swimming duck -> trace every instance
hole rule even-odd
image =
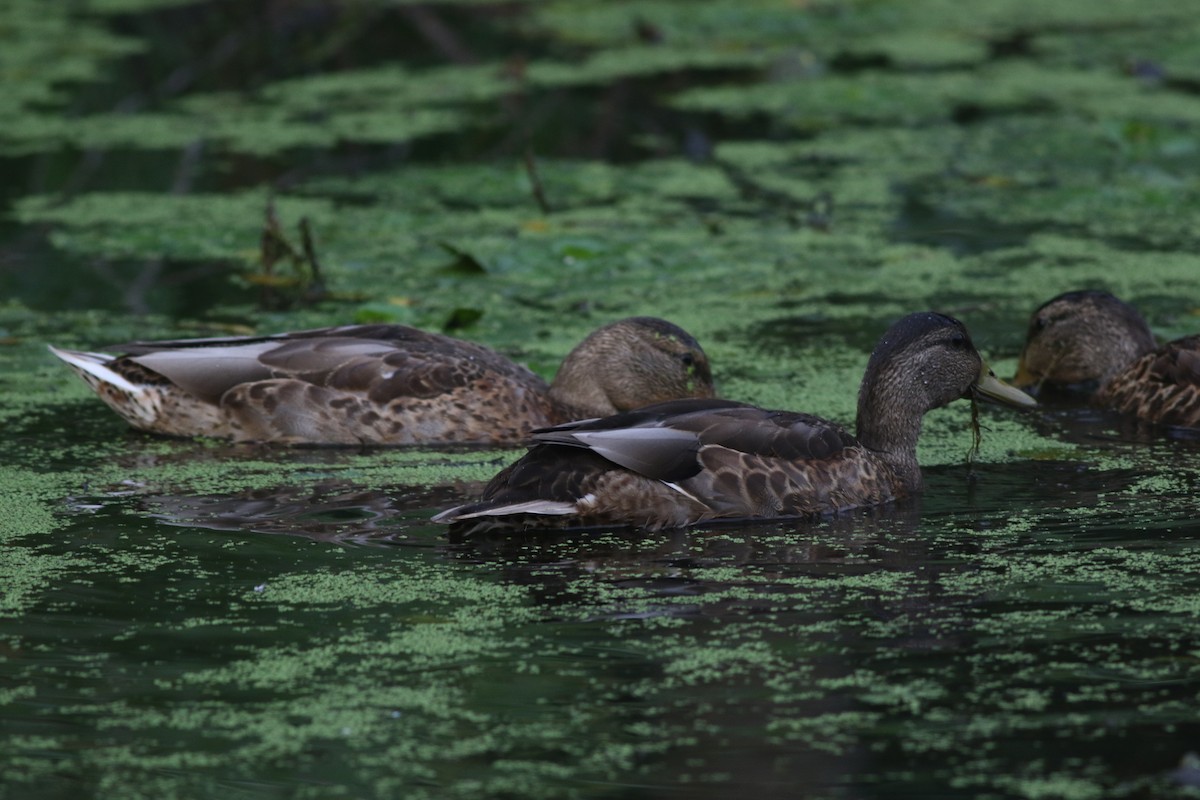
[[[137,429],[175,436],[203,435],[233,440],[293,444],[368,444],[511,443],[523,440],[531,430],[580,418],[611,414],[672,398],[714,396],[709,361],[697,341],[678,326],[654,317],[630,317],[597,329],[566,357],[552,383],[482,345],[401,325],[352,325],[263,336],[131,343],[120,347],[121,356],[49,348],[76,371],[107,404]]]
[[[629,526],[650,529],[687,526],[709,520],[817,515],[887,502],[920,491],[923,483],[915,451],[924,413],[963,397],[986,397],[1017,406],[1035,406],[1033,399],[997,379],[974,347],[963,324],[951,317],[930,312],[904,317],[887,331],[872,353],[858,395],[857,436],[820,417],[714,399],[677,400],[601,419],[572,422],[535,432],[530,451],[491,480],[479,502],[448,509],[432,518],[464,533],[499,528]]]
[[[1069,291],[1050,300],[1033,312],[1014,383],[1024,388],[1072,391],[1087,396],[1093,405],[1136,416],[1149,422],[1192,427],[1200,426],[1200,335],[1188,336],[1158,347],[1146,321],[1132,306],[1103,291]]]

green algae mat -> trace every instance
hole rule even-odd
[[[751,0],[246,4],[168,0],[9,1],[0,14],[0,423],[0,797],[259,798],[726,798],[741,792],[804,798],[1174,798],[1200,794],[1200,437],[1079,410],[982,411],[982,446],[972,454],[971,410],[964,402],[929,415],[921,445],[928,490],[912,503],[829,519],[651,533],[605,531],[451,541],[430,515],[473,494],[518,451],[277,449],[134,434],[44,349],[46,344],[93,349],[136,338],[224,335],[356,322],[409,323],[485,342],[546,375],[587,331],[623,315],[664,315],[698,336],[724,396],[853,422],[856,385],[875,339],[901,314],[930,307],[961,317],[1000,375],[1012,374],[1029,311],[1061,290],[1104,287],[1138,306],[1164,339],[1200,328],[1200,12],[1179,0],[1038,3],[1031,0]]]

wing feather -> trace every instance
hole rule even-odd
[[[132,356],[130,360],[161,375],[189,393],[208,402],[216,402],[229,389],[241,383],[270,379],[273,372],[260,360],[263,353],[276,345],[269,343],[247,344],[176,350],[165,350]]]
[[[215,403],[233,387],[252,382],[289,378],[343,392],[363,393],[373,402],[385,404],[396,398],[428,398],[453,392],[493,376],[496,380],[537,393],[546,388],[539,376],[480,345],[395,324],[316,329],[264,337],[221,338],[131,343],[118,349],[131,354],[129,360],[158,374],[203,401]]]
[[[694,432],[666,427],[628,428],[607,431],[581,431],[570,435],[571,439],[613,463],[649,477],[668,482],[681,481],[696,474],[701,468],[696,456],[700,446],[700,439]]]
[[[535,432],[534,439],[537,443],[587,448],[611,462],[657,480],[682,481],[696,474],[702,468],[697,455],[701,448],[716,446],[737,453],[764,458],[790,461],[833,458],[858,442],[838,425],[811,415],[768,410],[729,401],[709,400],[685,400],[659,404],[605,418],[574,422]]]

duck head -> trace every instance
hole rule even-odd
[[[1014,383],[1035,392],[1046,386],[1060,389],[1081,388],[1086,392],[1093,391],[1141,355],[1154,349],[1155,341],[1145,320],[1133,307],[1107,292],[1090,290],[1068,292],[1051,299],[1034,311],[1031,316]]]

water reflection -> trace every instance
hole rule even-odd
[[[1190,447],[1200,450],[1200,429],[1154,423],[1133,416],[1088,406],[1074,396],[1042,392],[1038,394],[1039,410],[1032,416],[1037,432],[1047,437],[1076,444],[1104,445],[1118,444],[1159,445],[1171,441],[1192,443]]]
[[[949,465],[926,468],[927,489],[922,497],[816,520],[795,519],[712,524],[689,529],[657,532],[599,529],[453,535],[427,520],[437,510],[479,494],[485,482],[457,481],[438,486],[398,485],[385,490],[363,488],[356,477],[326,477],[244,491],[207,494],[192,492],[169,493],[141,482],[110,488],[105,497],[133,496],[146,514],[172,525],[214,530],[294,535],[324,541],[361,544],[424,544],[439,540],[453,558],[481,563],[521,564],[531,572],[552,564],[569,563],[583,571],[602,564],[605,569],[658,570],[737,566],[787,572],[800,564],[806,574],[868,572],[880,568],[879,558],[897,559],[928,540],[930,526],[950,524],[983,533],[1011,522],[1013,507],[1040,518],[1041,531],[1054,530],[1054,517],[1068,518],[1072,509],[1089,509],[1145,480],[1148,468],[1161,469],[1196,452],[1195,439],[1148,439],[1152,432],[1131,427],[1121,431],[1090,425],[1075,412],[1053,412],[1037,423],[1061,431],[1074,431],[1080,443],[1107,445],[1107,456],[1098,463],[1095,451],[1081,451],[1079,461],[1056,457],[1016,464]],[[178,463],[195,464],[198,456],[217,464],[247,452],[235,447],[164,454],[155,452],[134,453],[124,460],[132,471]],[[289,460],[303,462],[337,475],[337,451],[291,450]],[[83,509],[91,498],[81,498],[74,507]]]
[[[161,671],[184,668],[213,678],[228,713],[250,693],[241,682],[272,660],[292,659],[315,675],[310,687],[281,689],[281,707],[333,692],[349,703],[396,688],[427,687],[449,698],[439,712],[472,721],[454,734],[466,738],[479,718],[505,732],[503,743],[474,740],[467,754],[424,756],[442,774],[487,775],[514,752],[532,766],[571,765],[565,791],[587,784],[599,796],[724,798],[733,787],[770,797],[829,796],[848,798],[915,796],[913,786],[959,786],[945,796],[1009,795],[1026,764],[1035,778],[1069,772],[1078,741],[1095,786],[1135,780],[1131,796],[1172,772],[1192,741],[1197,666],[1187,646],[1198,526],[1194,511],[1195,445],[1185,440],[1133,438],[1082,413],[1052,410],[1030,424],[1074,426],[1078,449],[1013,463],[939,466],[926,469],[927,492],[914,501],[821,519],[721,525],[655,533],[604,530],[491,535],[451,540],[428,516],[480,490],[478,485],[367,487],[342,454],[294,453],[312,469],[291,473],[295,484],[216,494],[136,485],[99,515],[151,550],[173,539],[170,562],[190,552],[221,570],[188,578],[188,593],[175,593],[176,566],[161,567],[161,588],[150,570],[114,575],[110,585],[59,601],[82,610],[69,620],[80,628],[99,597],[111,619],[130,619],[128,644],[102,645],[158,682],[155,704],[190,708],[194,686],[174,687]],[[408,740],[448,741],[439,723],[408,712],[367,744],[398,748]],[[195,627],[177,631],[173,618],[146,625],[141,598],[126,594],[126,580],[160,601],[187,597]],[[274,591],[313,575],[338,578],[336,592],[274,599]],[[464,576],[472,582],[515,589],[506,602],[477,599],[455,582]],[[421,591],[375,599],[344,585],[372,581]],[[353,759],[355,743],[309,731],[310,745]],[[634,754],[610,769],[583,767],[587,752]],[[195,535],[150,540],[155,521],[193,530]],[[365,548],[288,548],[280,535]],[[485,634],[453,615],[463,607],[490,624]],[[237,448],[216,458],[230,470],[251,457]],[[43,665],[32,648],[18,660],[30,673]],[[366,700],[354,724],[379,716],[374,701]],[[164,667],[153,658],[167,647],[184,652]],[[150,448],[134,456],[143,467],[161,466]],[[118,702],[131,696],[122,681],[112,680]],[[223,672],[223,659],[250,666]]]
[[[259,489],[241,493],[213,495],[176,495],[160,494],[140,495],[139,502],[149,515],[171,525],[218,531],[236,531],[299,536],[315,540],[342,544],[375,545],[437,546],[426,534],[411,530],[413,522],[426,520],[430,509],[450,505],[463,496],[481,490],[482,485],[466,482],[434,487],[402,487],[387,491],[358,489],[349,481],[322,481],[308,486],[287,486]]]

